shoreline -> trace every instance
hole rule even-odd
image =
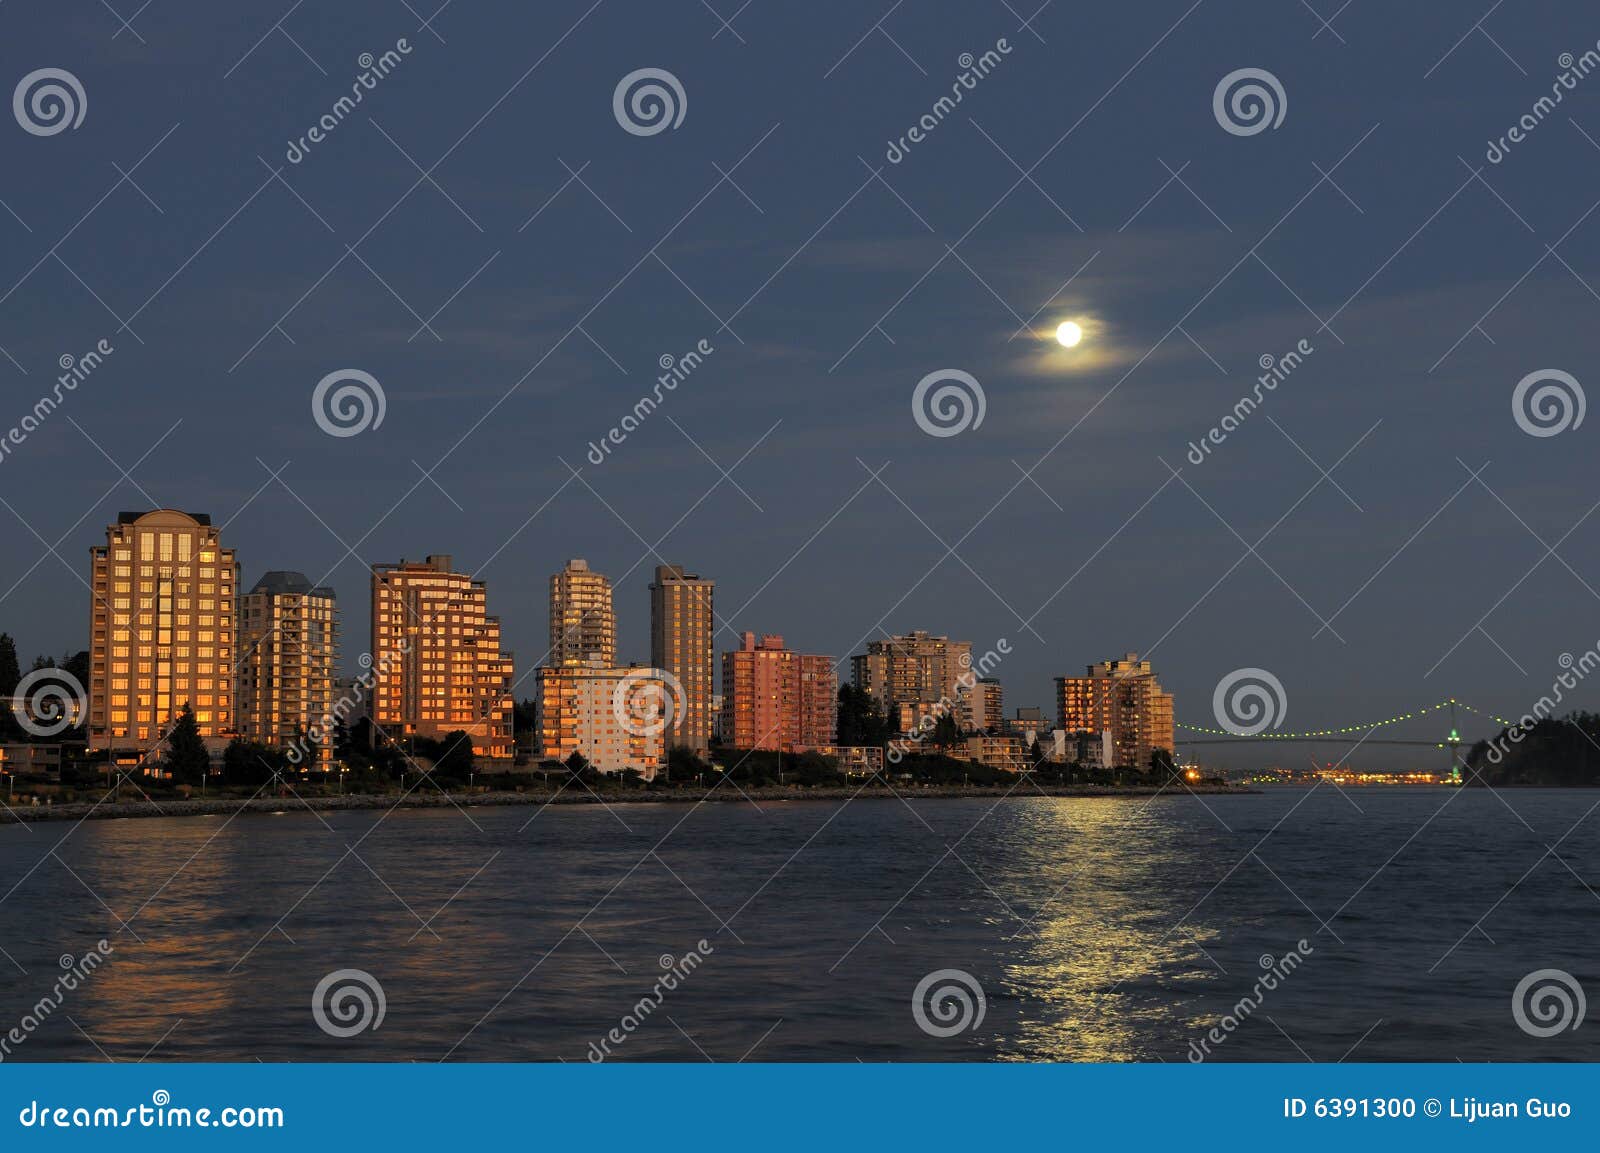
[[[0,808],[0,825],[58,820],[92,820],[284,813],[300,811],[357,811],[462,807],[517,807],[553,805],[676,804],[870,800],[959,799],[994,797],[1118,797],[1253,794],[1259,790],[1229,785],[1193,785],[1180,792],[1155,786],[1075,786],[1042,786],[1022,794],[1015,786],[937,786],[891,790],[881,787],[764,788],[739,790],[711,789],[636,790],[598,795],[585,791],[493,792],[446,794],[350,794],[334,796],[182,799],[64,804]]]

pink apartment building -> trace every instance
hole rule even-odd
[[[837,682],[831,657],[786,650],[782,636],[743,633],[740,649],[723,653],[722,685],[723,699],[721,730],[724,744],[736,748],[799,752],[833,747],[835,736]]]

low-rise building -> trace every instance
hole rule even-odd
[[[0,772],[21,776],[59,776],[62,762],[62,746],[57,744],[7,743],[0,745]]]
[[[1032,766],[1028,758],[1028,746],[1019,738],[1008,736],[995,736],[979,734],[968,736],[965,740],[965,754],[967,759],[997,770],[1016,773],[1025,771]]]

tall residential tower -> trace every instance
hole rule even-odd
[[[311,739],[301,764],[322,770],[331,763],[333,733],[328,718],[334,705],[338,633],[336,597],[331,588],[312,585],[301,572],[269,571],[239,602],[238,714],[240,734],[247,740],[278,748],[292,747],[304,734]]]
[[[1151,768],[1151,756],[1158,748],[1170,753],[1175,749],[1173,696],[1161,689],[1148,660],[1140,660],[1136,653],[1128,653],[1124,658],[1089,666],[1085,676],[1056,678],[1059,727],[1069,734],[1099,734],[1110,749],[1115,764],[1105,767]]]
[[[572,559],[564,569],[551,577],[549,584],[549,651],[544,663],[552,667],[584,666],[597,659],[602,666],[609,667],[615,664],[615,624],[610,582],[605,576],[590,570],[586,560]]]
[[[372,628],[370,717],[381,733],[392,739],[411,734],[437,740],[457,729],[470,734],[475,755],[499,759],[513,756],[511,681],[513,672],[512,654],[501,650],[500,621],[486,613],[486,585],[454,569],[449,555],[429,555],[425,561],[372,566]]]
[[[234,733],[234,647],[237,568],[233,551],[220,546],[219,533],[207,516],[162,509],[144,513],[124,512],[107,530],[107,544],[91,548],[92,578],[89,748],[141,754],[151,751],[186,705],[192,706],[202,737],[221,738]]]
[[[651,624],[651,664],[676,678],[682,690],[683,717],[673,717],[666,735],[668,745],[681,745],[702,753],[710,747],[712,702],[715,691],[713,596],[716,582],[687,573],[681,565],[661,565],[655,569],[655,580],[650,586]]]

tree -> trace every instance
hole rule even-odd
[[[574,751],[564,762],[565,767],[575,776],[581,777],[590,770],[590,763],[579,751]]]
[[[72,677],[87,691],[90,685],[91,671],[90,654],[88,650],[81,650],[75,654],[64,657],[59,667]]]
[[[669,780],[699,780],[711,770],[711,765],[699,756],[697,752],[685,746],[674,745],[668,751],[667,776]]]
[[[962,734],[953,714],[947,711],[939,713],[932,731],[931,742],[937,749],[948,750],[961,743]]]
[[[181,784],[196,784],[201,782],[209,768],[210,760],[191,706],[186,702],[179,717],[173,724],[167,736],[167,751],[164,766],[175,781]]]
[[[1157,748],[1152,751],[1150,762],[1150,768],[1154,777],[1158,783],[1164,783],[1177,778],[1179,774],[1171,751],[1163,748]]]
[[[851,684],[840,686],[838,694],[837,739],[840,746],[883,747],[893,735],[892,727],[884,716],[875,697]]]
[[[259,787],[268,783],[284,767],[285,759],[281,750],[235,738],[227,747],[224,754],[223,775],[226,784],[253,787]]]
[[[350,729],[343,717],[338,717],[335,721],[332,732],[332,741],[335,759],[348,765],[353,764],[355,750]]]
[[[471,735],[464,730],[454,730],[446,734],[439,743],[438,754],[435,758],[435,773],[442,777],[455,780],[467,779],[475,768]]]
[[[21,676],[14,640],[8,633],[0,633],[0,740],[14,740],[20,738],[21,730],[12,712],[11,703],[17,689]]]

